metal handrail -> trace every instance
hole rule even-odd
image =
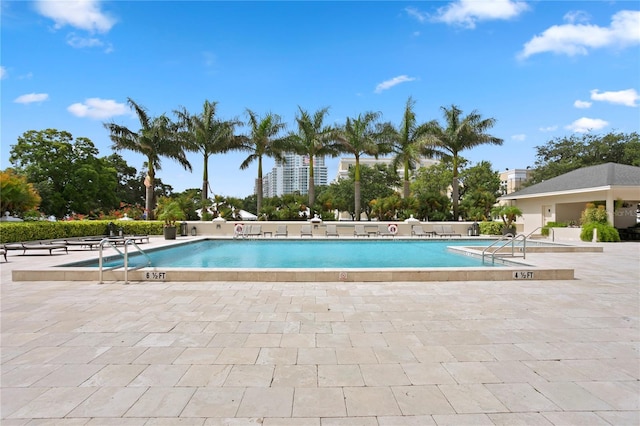
[[[515,242],[521,238],[523,242],[522,249],[522,256],[524,260],[526,257],[526,244],[527,236],[523,234],[519,234],[515,235],[509,233],[504,235],[493,243],[485,248],[482,252],[482,260],[484,263],[485,255],[488,250],[496,245],[501,242],[506,241],[500,246],[496,247],[491,253],[491,257],[492,263],[495,262],[495,258],[499,251],[503,248],[510,244],[511,244],[511,257],[515,257]],[[505,241],[505,240],[509,238],[509,240]]]
[[[141,254],[147,259],[147,264],[132,268],[130,270],[134,270],[151,265],[151,258],[137,245],[133,239],[127,238],[124,239],[124,253],[118,249],[114,241],[109,238],[105,238],[99,242],[99,283],[103,283],[103,272],[106,268],[103,268],[103,247],[107,245],[115,249],[123,258],[124,278],[125,284],[128,284],[128,272],[130,268],[128,266],[128,246],[133,245],[138,251]],[[119,266],[113,266],[105,270],[113,270],[119,268]]]

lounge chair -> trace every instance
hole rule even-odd
[[[354,236],[358,237],[363,236],[369,236],[369,234],[365,229],[364,225],[360,225],[356,224],[354,227]]]
[[[94,247],[99,247],[101,240],[91,239],[68,239],[61,241],[54,241],[54,243],[59,244],[64,244],[69,247],[75,247],[88,248],[92,251]]]
[[[308,236],[313,237],[312,226],[310,225],[303,225],[302,224],[300,234],[301,232],[301,237]]]
[[[262,236],[262,234],[261,225],[246,225],[244,228],[243,233],[243,237],[253,237]]]
[[[422,226],[423,225],[413,225],[412,228],[411,234],[412,236],[425,237],[429,237],[434,235],[434,232],[430,231],[425,231]]]
[[[282,236],[286,237],[288,236],[288,232],[287,225],[277,225],[277,228],[274,235],[276,237]]]
[[[67,255],[68,253],[68,248],[66,244],[62,243],[13,243],[5,245],[5,250],[23,250],[23,255],[26,254],[27,250],[48,250],[51,256],[54,250],[64,250]]]
[[[326,235],[327,237],[332,236],[339,237],[339,234],[337,230],[337,226],[335,225],[327,225],[326,228]]]
[[[390,226],[384,225],[379,225],[378,231],[377,235],[380,236],[384,237],[388,236],[395,237],[396,233],[397,233],[397,226],[393,225],[396,227],[391,229]],[[392,232],[393,229],[395,229],[396,232]]]
[[[434,234],[441,237],[450,236],[456,236],[460,237],[462,235],[454,232],[452,225],[434,225]]]

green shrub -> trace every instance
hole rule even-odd
[[[0,243],[8,243],[22,241],[27,241],[46,240],[95,236],[108,235],[108,227],[109,223],[113,223],[117,232],[121,227],[124,235],[136,234],[145,235],[162,235],[163,223],[158,221],[110,221],[104,220],[98,221],[84,220],[82,221],[64,221],[52,222],[46,221],[14,222],[0,223]]]
[[[594,229],[597,229],[597,242],[620,242],[620,237],[617,229],[610,225],[596,222],[591,222],[583,225],[581,232],[580,237],[582,241],[592,241]]]
[[[600,223],[605,224],[608,222],[608,218],[607,214],[606,207],[602,205],[596,206],[592,203],[587,203],[585,210],[581,214],[581,224],[596,223]]]
[[[480,233],[484,235],[502,235],[502,230],[505,225],[501,222],[494,222],[484,221],[479,223],[480,229]]]
[[[550,232],[550,228],[555,228],[553,227],[559,228],[568,227],[570,223],[566,222],[548,222],[541,230],[541,235],[545,236],[549,236]]]

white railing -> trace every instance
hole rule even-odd
[[[504,235],[499,239],[482,250],[482,260],[485,261],[485,255],[490,254],[492,263],[495,262],[495,256],[504,256],[517,257],[516,253],[520,253],[522,258],[526,259],[526,242],[528,237],[522,233],[515,236],[511,233]],[[508,245],[511,245],[511,250],[510,254],[501,253],[500,251]],[[522,249],[516,252],[516,243],[518,240],[522,240],[522,246],[517,245]],[[504,243],[501,245],[497,246],[500,242]],[[493,250],[489,252],[490,248],[494,248]]]
[[[124,278],[125,284],[128,284],[128,271],[142,268],[151,265],[151,260],[147,254],[136,244],[134,240],[129,238],[119,239],[106,238],[101,241],[99,247],[99,283],[103,283],[103,270],[115,270],[121,266],[118,265],[104,269],[103,264],[103,247],[108,246],[116,250],[119,255],[123,257]],[[147,260],[147,264],[131,268],[128,267],[129,259],[129,255],[128,246],[130,245],[134,246],[140,254],[144,256]],[[123,243],[123,252],[117,246],[118,243]]]

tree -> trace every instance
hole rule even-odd
[[[490,162],[486,161],[482,161],[476,165],[460,171],[460,181],[462,185],[460,197],[461,201],[460,206],[461,214],[467,219],[479,220],[491,217],[491,210],[497,199],[500,194],[500,187],[501,183],[499,173],[493,170]]]
[[[356,171],[354,167],[349,172],[348,178],[341,179],[337,182],[331,184],[326,191],[324,191],[320,200],[325,206],[337,209],[340,211],[348,211],[354,220],[357,216],[354,207],[358,204],[363,205],[363,210],[369,221],[374,216],[373,211],[376,206],[372,201],[392,196],[395,192],[392,188],[399,186],[400,181],[393,167],[378,164],[373,167],[363,166],[360,167],[360,175],[362,179],[368,183],[360,193],[361,200],[357,204],[354,199],[356,182],[355,175]]]
[[[13,169],[7,169],[0,172],[0,204],[0,213],[9,212],[13,214],[22,214],[39,206],[41,199],[31,183],[28,183],[26,177],[16,174]]]
[[[248,157],[241,163],[240,167],[242,170],[247,169],[252,162],[257,161],[258,165],[258,173],[256,182],[257,210],[256,214],[259,214],[262,206],[263,192],[263,175],[262,164],[264,156],[274,157],[277,160],[284,161],[283,150],[283,146],[286,141],[284,137],[278,137],[278,134],[287,127],[278,114],[268,113],[260,119],[252,110],[248,109],[246,111],[249,119],[247,124],[250,126],[250,135],[240,140],[234,148],[242,151],[246,151],[250,153]]]
[[[390,136],[392,142],[393,164],[396,171],[401,164],[404,171],[403,182],[403,198],[407,199],[410,194],[410,180],[411,171],[415,170],[420,161],[420,157],[428,153],[428,149],[425,146],[427,139],[426,137],[427,125],[418,125],[414,111],[415,102],[410,96],[406,104],[402,121],[399,127],[395,128],[390,124],[388,124],[387,131]]]
[[[10,160],[18,173],[24,175],[38,193],[42,199],[40,207],[45,214],[62,217],[73,212],[83,214],[99,211],[107,211],[117,206],[118,202],[115,195],[115,188],[117,184],[117,173],[105,159],[97,159],[98,150],[90,139],[81,137],[74,139],[70,132],[48,129],[40,131],[31,130],[24,133],[12,147],[10,154]]]
[[[137,115],[141,128],[136,132],[114,123],[104,123],[104,127],[110,132],[110,138],[113,143],[112,148],[117,151],[128,150],[144,155],[147,159],[146,163],[148,180],[145,181],[146,191],[146,200],[145,207],[148,219],[152,219],[154,210],[154,188],[156,171],[161,170],[161,158],[165,157],[175,160],[187,170],[191,171],[191,166],[185,155],[185,144],[180,138],[175,124],[164,114],[157,117],[150,117],[146,109],[135,102],[129,97],[127,102]]]
[[[337,137],[336,130],[332,127],[323,124],[325,118],[328,114],[328,107],[321,108],[312,115],[308,112],[299,107],[299,113],[296,117],[296,121],[298,128],[297,133],[291,133],[287,142],[287,148],[293,150],[296,154],[308,156],[309,162],[308,206],[311,207],[315,204],[315,179],[314,166],[315,158],[328,155],[335,156],[339,153],[336,145]]]
[[[457,106],[453,105],[449,108],[441,107],[445,121],[445,127],[441,126],[436,120],[426,123],[429,142],[427,146],[430,151],[441,158],[450,158],[453,172],[452,181],[452,194],[453,216],[454,220],[458,220],[459,186],[458,182],[460,153],[465,150],[484,144],[502,145],[503,140],[485,132],[495,125],[496,120],[492,118],[484,118],[475,110],[465,117],[462,116],[462,112]]]
[[[448,220],[451,218],[450,209],[450,198],[446,195],[452,180],[452,172],[450,162],[445,159],[441,162],[427,167],[420,168],[417,172],[415,178],[411,184],[411,191],[418,202],[418,206],[416,218],[423,220]]]
[[[125,204],[134,205],[144,205],[145,199],[145,192],[144,181],[145,175],[139,176],[136,168],[129,165],[119,153],[114,153],[109,156],[105,157],[108,166],[116,170],[118,184],[115,191],[116,199]]]
[[[386,153],[383,139],[384,133],[384,129],[377,122],[381,115],[379,112],[368,112],[363,115],[362,114],[355,118],[347,118],[345,124],[339,131],[338,141],[342,144],[341,152],[348,153],[355,157],[354,183],[354,200],[355,204],[354,208],[355,220],[360,221],[361,203],[361,187],[360,164],[360,157],[365,154],[375,156],[376,159],[380,153]]]
[[[609,162],[636,166],[640,166],[640,138],[637,132],[626,134],[612,132],[601,136],[589,133],[578,136],[574,134],[568,137],[556,138],[541,146],[536,147],[537,152],[535,164],[535,168],[532,172],[531,178],[525,185],[530,185],[541,182],[577,169]]]
[[[176,111],[180,125],[184,127],[186,131],[183,135],[186,139],[186,146],[188,150],[197,151],[203,153],[203,180],[201,198],[205,201],[208,197],[209,182],[208,171],[208,160],[211,155],[225,153],[232,149],[232,145],[237,139],[234,133],[235,127],[242,124],[239,120],[229,120],[225,121],[217,119],[215,115],[216,111],[217,102],[204,101],[202,112],[198,115],[190,115],[186,109]]]

